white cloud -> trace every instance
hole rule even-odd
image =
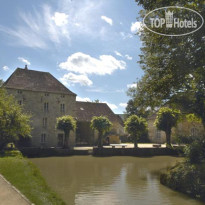
[[[104,21],[112,26],[113,24],[113,23],[112,19],[105,16],[101,16],[101,19],[104,20]]]
[[[87,102],[91,102],[91,99],[87,97],[83,98],[78,96],[76,97],[76,101],[82,101]]]
[[[127,54],[124,56],[128,59],[126,60],[132,60],[133,58]]]
[[[22,57],[18,57],[18,60],[26,64],[27,65],[31,65],[31,63],[26,59]]]
[[[102,103],[106,103],[112,110],[114,110],[118,108],[115,104],[109,103],[107,101],[103,101]]]
[[[61,82],[65,85],[70,85],[79,83],[82,86],[90,86],[94,83],[85,75],[77,75],[73,73],[67,73],[69,74],[65,74],[61,79],[60,77]]]
[[[127,103],[120,103],[119,106],[124,108],[127,107]]]
[[[4,66],[1,68],[5,71],[8,71],[9,69],[9,67],[8,66]]]
[[[99,59],[92,57],[89,55],[79,52],[77,53],[75,53],[68,57],[66,62],[63,62],[59,64],[59,66],[62,70],[63,69],[77,73],[84,74],[91,74],[102,75],[111,74],[116,70],[122,70],[126,68],[126,64],[125,62],[121,60],[117,60],[117,59],[110,55],[103,55],[99,56]]]
[[[107,27],[102,27],[99,23],[99,19],[94,17],[99,15],[102,11],[104,3],[103,1],[84,0],[78,1],[65,0],[57,1],[56,10],[55,7],[49,5],[42,2],[37,7],[33,7],[28,10],[20,10],[16,17],[17,22],[6,26],[0,25],[0,32],[3,32],[9,36],[10,40],[7,42],[13,46],[23,46],[32,48],[43,49],[53,49],[53,47],[57,47],[58,50],[60,46],[71,45],[72,37],[81,36],[92,38],[99,40],[113,39],[115,32],[113,32],[113,35],[108,35]],[[108,18],[108,22],[112,24],[112,19]]]
[[[121,32],[120,33],[120,34],[123,40],[127,39],[128,38],[133,38],[133,35],[129,33]]]
[[[114,51],[114,53],[118,56],[123,57],[121,53],[117,51]]]
[[[134,22],[134,24],[132,21],[131,28],[130,29],[132,33],[136,33],[142,29],[142,23],[137,21],[138,22]]]
[[[54,20],[55,24],[58,26],[63,26],[67,24],[68,24],[68,15],[64,13],[55,12],[54,16],[52,16],[52,20]]]
[[[0,30],[9,35],[15,39],[15,41],[12,41],[12,45],[15,44],[22,45],[27,47],[36,48],[47,49],[50,42],[58,44],[62,42],[66,39],[69,44],[70,40],[70,36],[69,27],[67,27],[68,21],[68,17],[65,13],[53,12],[50,6],[46,5],[42,5],[42,10],[34,10],[27,12],[21,11],[18,18],[21,22],[18,24],[16,24],[14,28],[11,28],[0,26]]]
[[[132,83],[134,84],[129,84],[128,83],[127,88],[137,88],[137,83]]]

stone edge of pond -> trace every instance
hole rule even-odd
[[[174,149],[166,148],[103,148],[93,147],[93,150],[85,149],[87,150],[74,150],[70,149],[54,148],[21,148],[20,150],[24,156],[31,158],[45,157],[64,156],[83,155],[104,156],[137,156],[141,157],[158,156],[178,156],[181,154],[178,150]]]
[[[93,156],[137,156],[141,157],[158,156],[178,156],[179,154],[179,152],[177,150],[168,148],[93,148]]]

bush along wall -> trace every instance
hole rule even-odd
[[[177,164],[173,167],[169,168],[166,173],[162,173],[160,177],[160,181],[162,184],[167,186],[177,191],[187,194],[192,197],[197,198],[198,198],[203,201],[205,201],[205,138],[203,137],[201,138],[197,138],[193,143],[186,146],[184,154],[185,154],[185,161]]]

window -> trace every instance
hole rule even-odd
[[[46,128],[47,126],[47,118],[43,118],[43,127]]]
[[[61,95],[61,98],[64,98],[65,96],[66,95]]]
[[[20,99],[18,102],[19,105],[22,105],[22,101]]]
[[[60,104],[60,111],[64,113],[65,111],[65,104]]]
[[[46,134],[44,132],[41,136],[41,143],[45,143],[46,141]]]
[[[44,105],[44,111],[47,112],[48,112],[48,102],[45,102]]]
[[[45,96],[49,96],[49,93],[45,93]]]
[[[191,128],[191,136],[193,137],[197,137],[199,134],[199,130],[196,128]]]
[[[161,139],[161,131],[160,130],[156,130],[156,137],[157,139]]]
[[[18,94],[22,94],[22,91],[20,90],[17,91]]]

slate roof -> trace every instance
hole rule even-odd
[[[100,103],[88,102],[84,102],[76,101],[76,117],[78,121],[87,121],[87,122],[91,121],[92,117],[95,116],[104,116],[108,117],[108,119],[112,122],[117,122],[121,124],[123,127],[123,122],[121,118],[117,115],[113,113],[113,112],[106,103]]]
[[[72,92],[61,83],[54,77],[48,72],[44,72],[31,70],[27,69],[17,68],[14,72],[7,80],[4,84],[3,86],[7,88],[12,88],[25,90],[36,91],[49,92],[65,94],[76,95],[76,94]]]

